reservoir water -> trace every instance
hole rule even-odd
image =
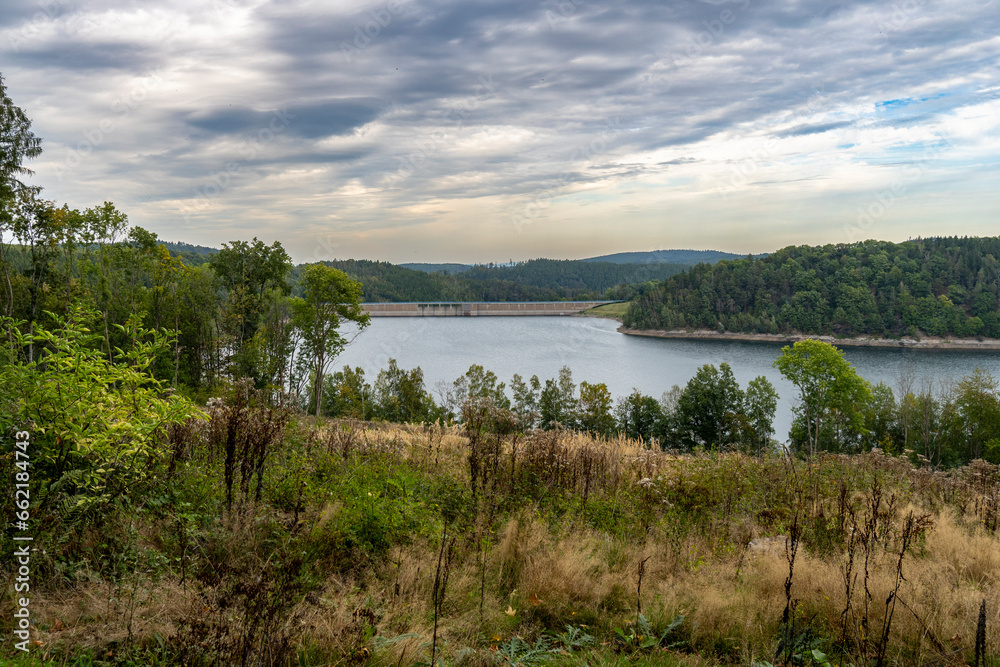
[[[563,365],[571,368],[574,382],[605,383],[615,400],[636,390],[658,398],[674,384],[684,386],[701,365],[728,362],[742,387],[759,374],[768,377],[780,396],[775,422],[777,440],[786,441],[797,393],[772,365],[783,345],[771,343],[664,339],[628,336],[617,332],[617,321],[585,317],[463,317],[458,318],[373,318],[370,326],[359,334],[332,364],[331,371],[347,365],[364,368],[366,379],[373,384],[379,371],[393,357],[401,368],[422,367],[426,387],[438,399],[434,388],[441,380],[450,383],[478,363],[507,383],[515,373],[527,379],[536,374],[540,380],[555,378]],[[979,366],[1000,378],[1000,351],[919,350],[888,348],[843,348],[845,357],[872,383],[883,381],[895,390],[902,375],[912,376],[914,390],[927,383],[937,389],[944,383],[957,381]]]

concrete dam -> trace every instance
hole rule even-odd
[[[362,306],[371,317],[470,317],[493,316],[543,316],[572,315],[594,307],[615,302],[613,301],[564,301],[562,302],[434,302],[378,303],[363,303]]]

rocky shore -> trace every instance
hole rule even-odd
[[[871,337],[839,338],[830,336],[783,334],[757,334],[730,332],[719,332],[711,330],[642,330],[620,326],[617,331],[628,335],[697,340],[723,340],[763,342],[789,344],[806,339],[814,339],[830,343],[839,347],[889,347],[918,349],[991,350],[1000,350],[1000,339],[951,338],[928,337],[917,339],[911,338],[891,339]]]

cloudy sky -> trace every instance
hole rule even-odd
[[[952,234],[996,235],[1000,203],[1000,0],[799,1],[463,0],[207,0],[154,3],[131,0],[42,0],[34,4],[0,0],[0,66],[10,97],[29,114],[45,152],[30,165],[46,197],[81,209],[110,199],[136,223],[168,239],[215,246],[236,239],[280,240],[296,261],[350,257],[405,261],[499,261],[537,257],[576,258],[621,251],[687,247],[758,253],[789,245]]]

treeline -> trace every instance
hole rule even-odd
[[[796,333],[829,335],[1000,337],[1000,321],[997,310],[1000,281],[1000,238],[939,237],[896,243],[870,240],[853,244],[787,247],[769,256],[699,265],[665,280],[659,287],[637,295],[623,319],[626,326],[643,329],[668,329],[689,328],[750,333]]]
[[[395,422],[469,422],[485,407],[497,412],[519,432],[565,428],[608,439],[620,434],[672,452],[717,451],[762,455],[780,450],[773,427],[778,395],[766,377],[759,376],[741,388],[728,364],[702,366],[684,387],[675,385],[658,398],[636,391],[615,400],[604,383],[574,382],[570,368],[564,367],[557,377],[541,381],[536,375],[527,380],[515,374],[508,384],[478,364],[451,383],[440,381],[431,391],[425,384],[421,368],[401,369],[393,359],[370,384],[362,368],[347,367],[325,376],[321,414],[328,417]],[[884,383],[871,384],[861,378],[835,347],[818,341],[805,341],[783,349],[774,366],[801,391],[786,445],[797,454],[812,456],[821,453],[859,454],[878,449],[893,455],[908,454],[915,464],[953,467],[981,459],[1000,464],[1000,386],[991,374],[978,370],[953,384],[935,388],[903,375],[894,389]]]
[[[364,285],[364,300],[374,302],[443,301],[544,301],[630,298],[635,292],[630,285],[662,280],[685,269],[684,265],[663,263],[629,264],[567,260],[535,259],[511,265],[476,265],[460,273],[438,272],[431,273],[382,262],[366,260],[335,260],[324,264],[343,271]]]
[[[308,392],[346,342],[337,327],[349,320],[365,326],[368,317],[360,308],[361,286],[341,272],[319,264],[297,267],[295,294],[290,281],[293,263],[279,242],[267,245],[258,240],[229,242],[200,265],[192,266],[168,251],[155,234],[129,224],[127,216],[110,203],[84,210],[59,207],[28,192],[15,204],[8,202],[0,229],[0,313],[8,318],[7,325],[30,337],[40,330],[52,330],[77,311],[97,337],[88,342],[110,360],[137,344],[132,331],[137,327],[169,334],[164,345],[159,345],[148,369],[156,380],[166,382],[184,394],[202,401],[218,387],[249,377],[258,389],[269,389],[281,400],[306,401],[315,399]],[[30,344],[18,353],[29,363],[42,359],[47,347]]]
[[[392,358],[387,368],[380,370],[372,385],[365,379],[364,369],[347,367],[326,376],[322,416],[394,422],[465,422],[483,408],[500,412],[517,432],[562,428],[586,432],[596,437],[611,438],[620,434],[668,449],[688,452],[695,449],[736,450],[758,455],[773,449],[773,419],[778,397],[771,383],[763,376],[751,381],[745,390],[738,385],[728,364],[703,366],[683,389],[676,385],[659,400],[635,390],[629,396],[613,399],[605,383],[574,382],[570,368],[564,366],[557,377],[542,381],[534,374],[529,380],[515,374],[508,385],[482,366],[476,364],[452,383],[439,382],[434,389],[437,399],[425,385],[421,368],[401,369]]]

